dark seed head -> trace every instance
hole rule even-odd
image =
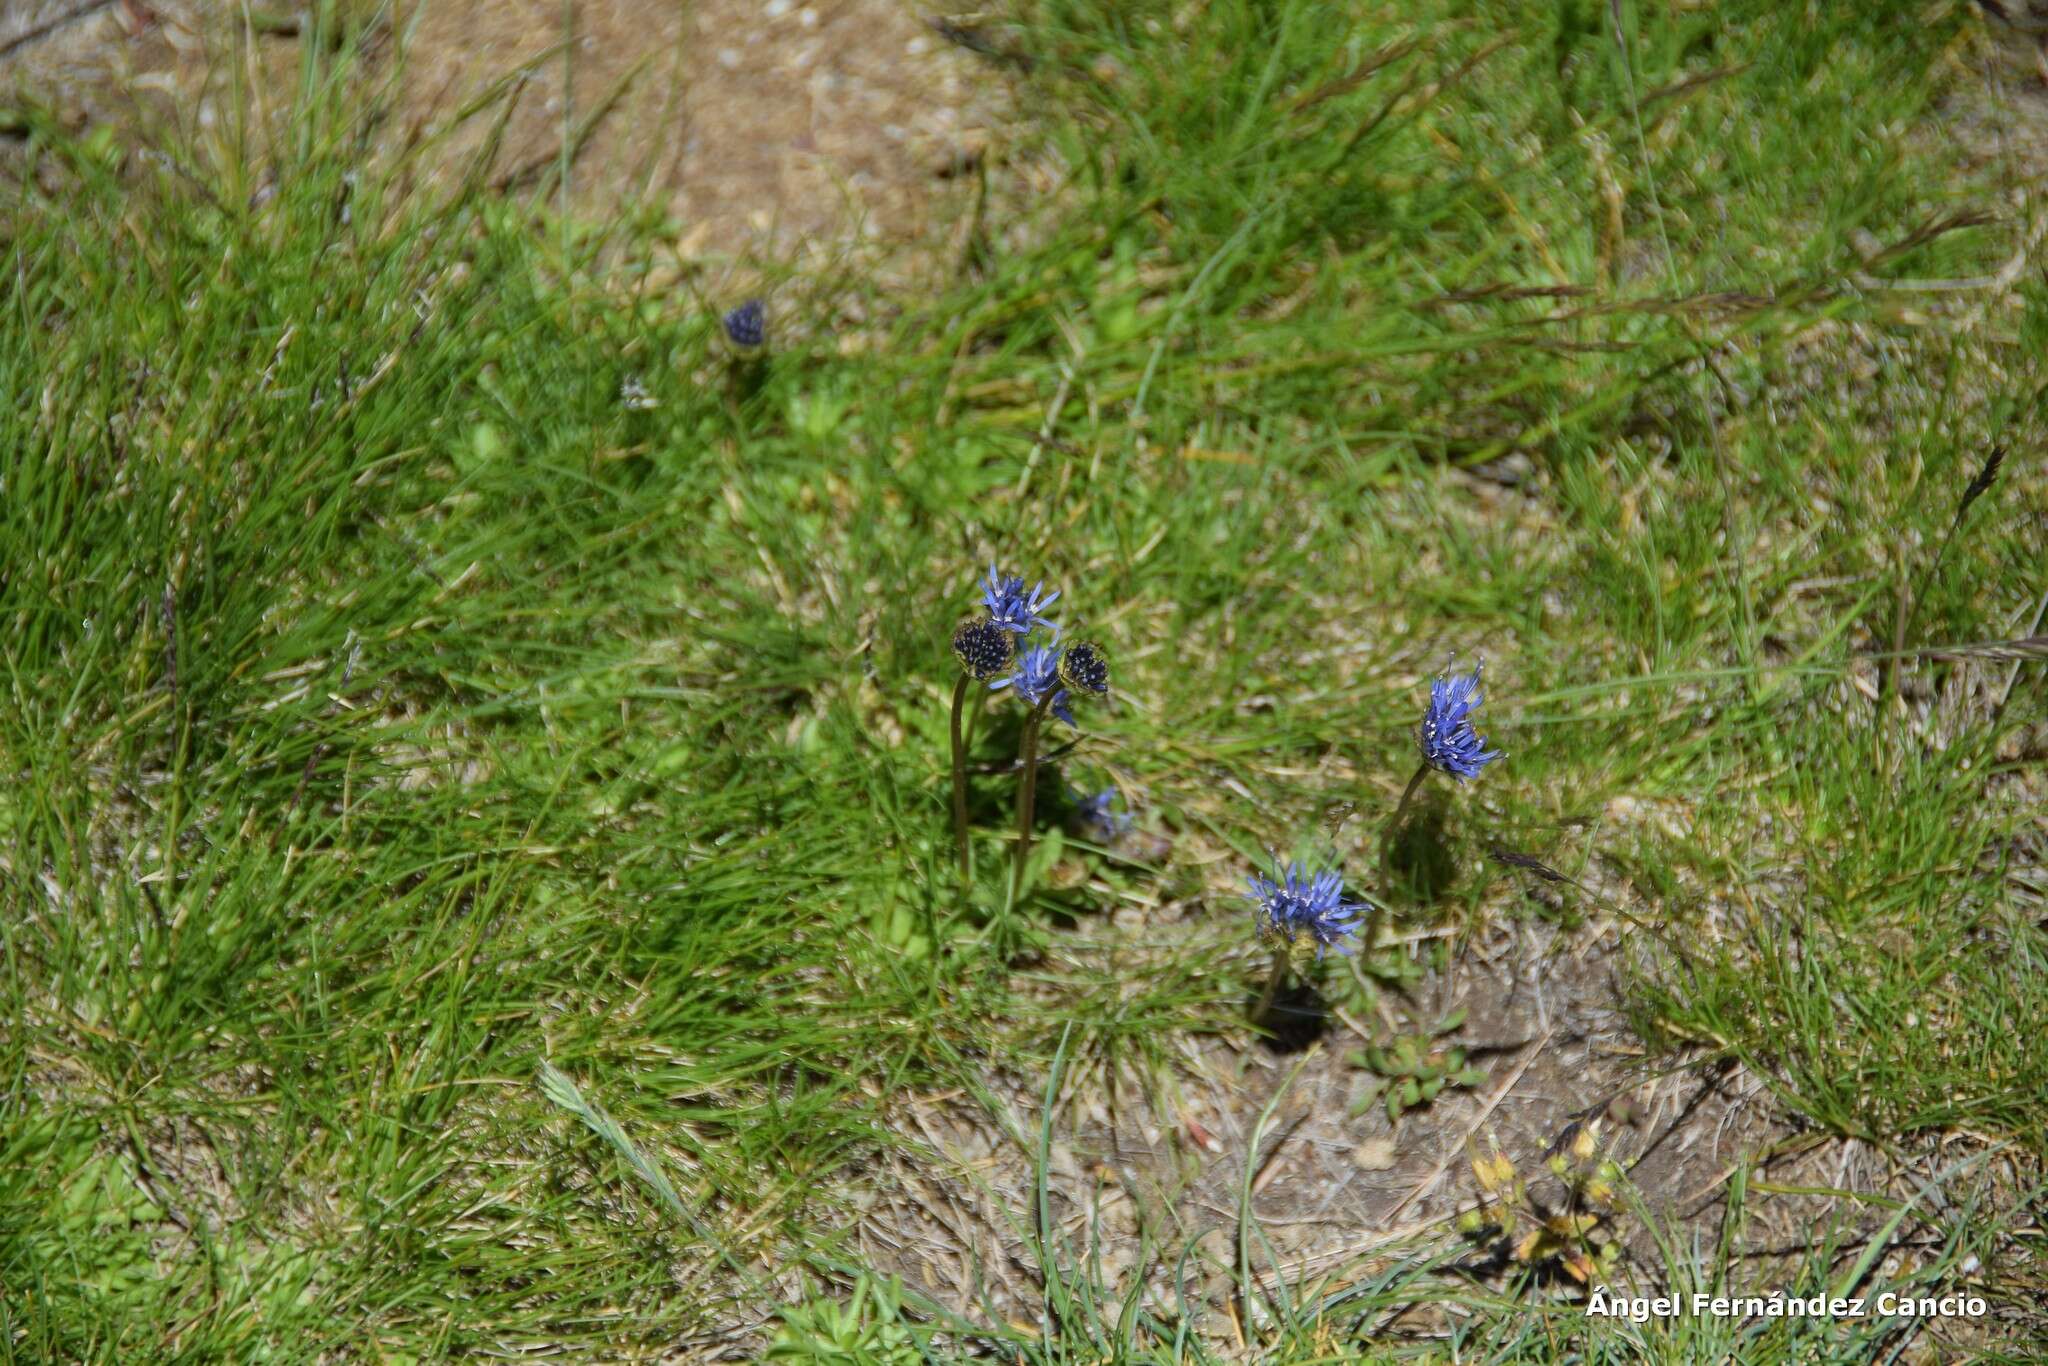
[[[1016,635],[984,618],[976,618],[964,622],[956,629],[953,639],[953,651],[963,670],[975,680],[988,680],[1007,671],[1014,662]]]
[[[1109,664],[1106,653],[1096,644],[1084,642],[1069,647],[1061,657],[1059,671],[1062,683],[1076,691],[1098,696],[1105,695],[1109,689]]]

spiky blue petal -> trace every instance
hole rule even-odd
[[[1279,881],[1254,873],[1248,881],[1259,933],[1291,946],[1313,942],[1318,960],[1329,947],[1348,955],[1357,947],[1350,940],[1364,920],[1362,913],[1370,909],[1368,903],[1345,900],[1341,873],[1332,868],[1308,877],[1298,862],[1281,867],[1276,858],[1275,869]]]
[[[1485,739],[1474,731],[1470,716],[1483,700],[1479,689],[1484,660],[1468,675],[1443,675],[1432,680],[1431,695],[1419,732],[1419,743],[1425,762],[1461,781],[1470,781],[1488,765],[1502,757],[1500,751],[1485,749]]]
[[[1059,686],[1059,650],[1057,646],[1039,646],[1025,651],[1018,656],[1014,673],[990,683],[991,692],[1010,687],[1025,704],[1035,707],[1050,694],[1052,714],[1071,727],[1075,724],[1069,705],[1069,693]]]
[[[1008,577],[999,574],[995,566],[990,564],[983,591],[983,601],[989,620],[998,626],[1021,635],[1041,626],[1053,632],[1057,639],[1058,627],[1041,614],[1061,596],[1058,591],[1043,595],[1043,580],[1026,590],[1023,577]]]

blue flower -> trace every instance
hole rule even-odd
[[[1483,659],[1469,676],[1440,676],[1432,680],[1430,700],[1418,735],[1425,763],[1463,782],[1477,776],[1484,767],[1502,757],[1500,752],[1485,749],[1485,739],[1474,731],[1470,718],[1483,699],[1479,689]]]
[[[1079,802],[1078,810],[1084,827],[1102,844],[1111,844],[1132,828],[1134,819],[1127,813],[1113,811],[1111,807],[1118,794],[1113,786]]]
[[[1069,693],[1059,686],[1059,648],[1040,646],[1026,651],[1018,657],[1015,673],[990,683],[991,691],[1013,687],[1017,696],[1028,705],[1036,707],[1050,694],[1050,711],[1069,726],[1076,724],[1068,705]]]
[[[1105,651],[1098,645],[1091,642],[1080,642],[1067,647],[1060,661],[1060,680],[1072,690],[1097,696],[1107,695],[1109,688],[1109,665]]]
[[[722,325],[729,338],[739,346],[749,348],[761,346],[765,338],[765,310],[761,299],[750,299],[723,315]]]
[[[983,619],[972,619],[957,627],[953,640],[953,651],[963,670],[977,680],[993,679],[1013,666],[1016,656],[1016,636]]]
[[[1275,858],[1275,871],[1283,879],[1279,883],[1255,873],[1249,880],[1259,932],[1288,946],[1292,950],[1303,950],[1313,942],[1318,960],[1330,946],[1347,955],[1357,946],[1346,942],[1357,930],[1369,905],[1344,900],[1342,875],[1332,868],[1307,879],[1299,862],[1282,867]]]
[[[1041,613],[1058,599],[1060,592],[1042,595],[1043,581],[1026,590],[1023,577],[1002,577],[991,563],[983,592],[983,600],[990,622],[1020,635],[1028,634],[1034,627],[1043,626],[1058,636],[1058,627]]]

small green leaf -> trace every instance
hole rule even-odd
[[[1348,1117],[1355,1119],[1364,1114],[1378,1098],[1383,1085],[1380,1079],[1369,1076],[1358,1089],[1348,1109]]]

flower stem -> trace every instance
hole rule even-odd
[[[1408,782],[1394,812],[1382,833],[1381,862],[1382,870],[1391,881],[1402,876],[1396,866],[1402,821],[1430,771],[1430,765],[1426,762],[1418,766]],[[1375,950],[1387,912],[1379,899],[1371,903],[1362,941],[1363,952],[1369,956]]]
[[[1041,722],[1054,695],[1049,689],[1047,694],[1031,711],[1025,721],[1022,735],[1020,756],[1023,769],[1018,796],[1018,834],[1013,865],[1012,900],[1020,894],[1025,867],[1031,846],[1037,775],[1037,746]]]
[[[963,733],[963,711],[971,680],[964,671],[956,682],[951,705],[950,728],[952,760],[952,801],[954,830],[959,866],[964,879],[970,875],[970,852],[968,828],[966,754]]]
[[[1290,960],[1284,951],[1275,949],[1273,967],[1251,1016],[1252,1023],[1258,1025],[1264,1022],[1288,971]]]
[[[1419,766],[1409,781],[1389,822],[1387,828],[1390,833],[1399,827],[1402,818],[1405,814],[1418,790],[1430,771],[1430,766],[1425,762]]]

